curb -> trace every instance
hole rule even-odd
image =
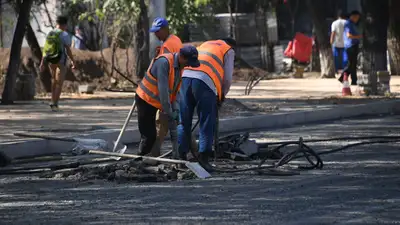
[[[323,109],[311,111],[302,111],[287,113],[280,113],[247,117],[226,119],[220,120],[219,131],[223,133],[228,133],[237,132],[245,130],[280,128],[303,124],[333,120],[337,120],[345,118],[364,116],[369,116],[400,113],[400,100],[388,100],[379,102],[347,106],[340,106],[329,109]],[[26,156],[31,156],[43,154],[60,153],[66,152],[70,150],[73,144],[66,142],[36,139],[30,140],[23,140],[0,145],[0,150],[12,158]],[[110,142],[117,140],[120,130],[118,129],[107,129],[109,130],[97,131],[78,137],[93,139],[103,139]],[[130,143],[139,142],[140,136],[138,129],[127,129],[121,140],[124,143]],[[198,127],[195,132],[198,133]]]

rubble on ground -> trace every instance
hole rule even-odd
[[[97,180],[106,180],[119,183],[124,182],[163,182],[170,181],[194,179],[196,176],[189,170],[178,169],[174,166],[161,164],[156,166],[150,166],[142,161],[132,160],[122,162],[78,167],[80,168],[69,169],[47,172],[40,175],[41,178],[63,179],[80,181]]]

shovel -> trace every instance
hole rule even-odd
[[[181,160],[171,159],[152,157],[144,156],[129,154],[124,154],[112,152],[107,152],[94,150],[90,150],[88,154],[94,154],[111,156],[120,157],[118,158],[125,157],[123,158],[142,159],[153,160],[155,161],[174,164],[182,164],[189,168],[198,178],[203,179],[207,178],[212,176],[198,163],[196,162],[192,162]]]
[[[134,100],[130,110],[123,126],[121,129],[118,137],[114,144],[114,148],[113,148],[112,152],[117,153],[124,154],[126,150],[126,148],[122,149],[118,149],[118,144],[119,146],[122,137],[125,131],[133,113],[136,106],[136,101]],[[114,159],[118,161],[122,157],[113,157]]]

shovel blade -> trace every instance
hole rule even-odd
[[[188,167],[198,178],[203,179],[210,177],[211,177],[211,174],[206,171],[199,163],[193,162],[188,162],[184,164]]]
[[[121,154],[124,154],[127,149],[127,147],[128,146],[125,145],[121,146],[121,148],[115,150],[117,151],[113,151],[113,152]],[[121,158],[122,157],[109,157],[117,161],[119,161]],[[115,141],[114,144],[115,146]]]

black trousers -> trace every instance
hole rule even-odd
[[[141,138],[139,146],[139,155],[145,155],[151,152],[153,146],[156,140],[157,133],[156,128],[156,114],[158,109],[153,106],[149,104],[137,95],[135,97],[136,105],[138,113],[138,123],[139,131],[141,135]]]
[[[351,85],[357,85],[357,63],[358,59],[357,59],[359,51],[359,46],[357,45],[355,45],[351,47],[346,49],[347,57],[348,55],[348,62],[346,67],[345,67],[341,76],[339,79],[340,82],[343,82],[343,77],[344,73],[346,73],[351,76]]]

